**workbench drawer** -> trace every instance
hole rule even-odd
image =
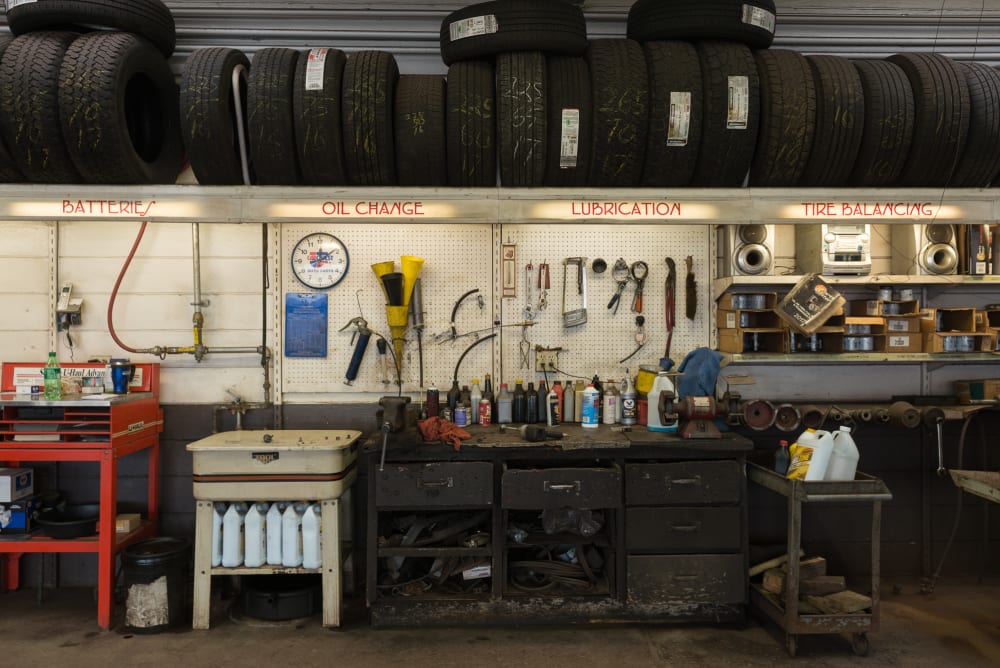
[[[667,556],[653,555],[632,555],[627,557],[627,598],[630,603],[645,604],[686,605],[710,603],[719,604],[745,603],[747,596],[747,580],[743,554],[714,555],[713,554]]]
[[[631,505],[702,504],[734,504],[740,502],[745,474],[741,464],[732,460],[658,463],[631,463],[625,465],[626,481],[626,504]]]
[[[446,506],[491,506],[493,502],[493,465],[489,462],[437,462],[425,463],[386,464],[384,471],[374,471],[376,492],[375,500],[377,507]]]
[[[626,546],[628,550],[670,554],[700,552],[725,552],[740,551],[742,546],[741,509],[738,505],[722,507],[657,508],[645,507],[631,507],[626,510]]]
[[[569,467],[533,469],[509,468],[505,466],[501,483],[502,507],[510,509],[526,509],[579,508],[583,509],[618,508],[622,506],[622,470],[616,465],[605,467]]]

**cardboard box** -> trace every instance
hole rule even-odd
[[[141,527],[141,515],[137,513],[121,513],[116,516],[116,533],[130,533]]]
[[[25,498],[33,495],[34,491],[33,486],[33,469],[29,468],[0,468],[0,503],[7,503]]]
[[[904,300],[900,301],[880,301],[878,314],[886,316],[891,315],[916,315],[920,313],[920,304],[919,300]]]
[[[976,308],[928,308],[921,311],[921,332],[973,333],[976,331]]]
[[[993,352],[996,344],[996,336],[986,332],[923,332],[924,348],[923,352],[932,353],[968,353]]]
[[[921,331],[921,318],[919,314],[911,314],[913,315],[885,316],[885,328],[886,334],[920,333]]]
[[[786,339],[785,329],[751,330],[738,328],[734,329],[722,329],[718,331],[719,338],[718,351],[736,353],[752,352],[785,353]]]
[[[844,324],[845,330],[845,334],[849,336],[861,335],[862,336],[874,336],[886,334],[885,318],[874,316],[846,316]],[[852,326],[862,326],[864,331],[852,331]]]
[[[847,302],[847,315],[852,316],[876,316],[881,314],[881,302],[875,298],[871,300],[851,300]]]
[[[986,224],[968,224],[966,228],[966,255],[963,263],[966,275],[986,275],[991,273],[992,266],[991,259],[991,245],[990,226]]]
[[[775,310],[783,321],[791,328],[803,334],[812,334],[825,325],[828,319],[840,312],[845,302],[843,297],[816,274],[810,274],[802,277],[790,291],[775,305]]]
[[[789,330],[787,349],[789,353],[836,353],[843,352],[843,341],[844,335],[842,331],[830,332],[820,331],[811,335],[806,335]]]
[[[894,353],[913,353],[922,352],[923,348],[923,338],[920,332],[890,332],[885,335],[885,352]]]
[[[29,533],[34,529],[33,522],[33,516],[35,509],[35,499],[32,495],[6,504],[0,504],[0,534],[22,534]]]
[[[775,306],[777,302],[777,293],[771,292],[726,292],[718,298],[718,307],[722,309],[731,310],[772,310]]]
[[[741,309],[737,310],[729,310],[719,307],[717,311],[716,325],[721,329],[783,329],[780,319],[772,309],[762,310]]]
[[[982,379],[980,380],[958,380],[954,381],[954,386],[956,395],[960,403],[968,403],[972,400],[991,400],[1000,396],[1000,379]]]

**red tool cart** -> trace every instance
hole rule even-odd
[[[0,368],[0,461],[6,466],[17,466],[23,463],[85,461],[99,464],[99,518],[95,535],[72,538],[53,538],[40,535],[38,530],[23,536],[9,535],[0,540],[0,554],[5,570],[0,583],[6,590],[19,587],[19,558],[25,553],[98,553],[98,625],[106,630],[112,625],[115,564],[117,554],[130,544],[158,534],[158,493],[159,435],[163,427],[162,412],[158,402],[159,364],[136,364],[135,378],[127,394],[115,395],[68,394],[59,400],[45,400],[43,395],[15,394],[15,377],[41,368],[44,364],[4,362]],[[118,482],[118,459],[148,450],[148,491],[147,512],[141,525],[132,532],[118,534],[115,529]],[[63,375],[82,375],[105,367],[100,364],[64,364]]]

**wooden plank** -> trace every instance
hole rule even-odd
[[[816,595],[820,596],[838,593],[846,590],[846,584],[844,576],[825,575],[800,581],[799,591],[801,596],[806,595]]]
[[[826,614],[845,614],[860,613],[872,607],[872,601],[870,597],[849,590],[823,596],[806,596],[805,600]]]
[[[799,566],[799,577],[800,581],[822,576],[826,575],[827,565],[826,559],[822,557],[814,557],[807,559],[800,559]],[[788,563],[782,564],[782,570],[787,573],[788,569]]]
[[[784,595],[786,575],[781,568],[776,567],[765,571],[762,585],[764,590],[769,593],[777,595]]]
[[[752,566],[749,570],[749,576],[755,576],[765,572],[769,569],[777,567],[788,561],[788,554],[783,554],[776,557]],[[804,550],[800,549],[799,554],[800,559],[804,554]]]

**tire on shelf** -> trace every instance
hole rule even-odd
[[[473,61],[454,62],[448,69],[446,119],[448,178],[450,186],[471,187],[491,187],[496,185],[496,136],[494,67],[491,61]]]
[[[446,186],[448,182],[445,111],[446,83],[444,77],[437,75],[400,75],[395,95],[394,132],[397,181],[401,186]]]
[[[11,32],[18,35],[48,29],[71,29],[83,32],[94,28],[135,33],[149,40],[166,58],[173,54],[176,43],[175,23],[170,9],[160,0],[36,0],[7,8],[6,16]]]
[[[541,2],[534,0],[496,0],[467,6],[448,14],[442,22],[440,32],[440,48],[442,59],[446,65],[465,60],[487,58],[503,52],[534,50],[571,55],[582,55],[588,46],[585,20],[580,6],[561,0],[548,0]]]
[[[752,52],[746,45],[729,42],[705,41],[696,44],[702,69],[704,93],[704,119],[700,149],[691,185],[702,186],[739,187],[743,185],[751,164],[760,124],[759,77]]]
[[[756,149],[750,166],[749,185],[771,187],[796,185],[803,174],[814,139],[816,118],[816,91],[812,73],[805,57],[795,51],[779,49],[765,49],[754,53],[760,79],[760,112],[761,120]]]
[[[970,124],[965,148],[949,184],[954,187],[986,187],[995,182],[1000,174],[1000,71],[981,63],[960,63],[965,75],[970,95]]]
[[[914,106],[912,87],[901,67],[886,60],[859,60],[853,62],[860,76],[865,104],[862,144],[848,181],[851,186],[876,187],[891,185],[897,181],[913,142]]]
[[[589,68],[585,59],[580,57],[559,55],[549,55],[546,59],[547,124],[546,169],[544,186],[583,186],[588,182],[591,159],[592,124],[591,89]]]
[[[257,52],[252,60],[248,82],[247,106],[249,147],[256,183],[260,185],[300,185],[301,179],[296,149],[292,91],[296,66],[300,55],[298,51],[287,48],[266,48]]]
[[[9,117],[5,112],[0,120],[0,183],[13,183],[24,182],[25,178],[18,169],[11,153],[7,147],[2,126]],[[0,34],[0,67],[2,67],[2,58],[8,46],[12,43],[14,36],[10,34]]]
[[[965,75],[956,62],[944,55],[932,53],[898,53],[887,59],[903,69],[912,87],[915,109],[913,142],[896,185],[907,187],[946,187],[960,159],[968,136],[970,108],[969,93]]]
[[[775,26],[775,2],[771,0],[637,0],[631,6],[627,21],[627,37],[642,42],[665,40],[718,40],[739,42],[758,49],[769,47],[773,42]]]
[[[496,59],[497,131],[500,181],[503,186],[525,187],[543,185],[546,165],[546,102],[545,55],[539,51],[518,51],[499,54]]]
[[[600,187],[627,187],[640,185],[648,134],[648,78],[645,58],[640,43],[626,39],[600,39],[591,41],[586,54],[591,76],[593,127],[589,185]]]
[[[344,159],[342,114],[341,110],[343,74],[347,58],[343,51],[333,48],[315,48],[299,55],[293,80],[292,108],[296,150],[302,182],[308,185],[345,185],[347,181]]]
[[[349,57],[344,70],[342,118],[343,128],[343,143],[348,182],[353,185],[380,186],[396,185],[396,165],[394,151],[393,126],[394,92],[399,74],[396,60],[390,52],[369,50],[356,52]]]
[[[184,154],[179,115],[179,95],[172,71],[161,53],[147,41],[131,33],[113,32],[97,32],[83,35],[75,40],[65,54],[60,73],[59,109],[68,151],[81,176],[88,182],[114,184],[174,184],[183,163]]]
[[[250,63],[245,54],[237,49],[215,47],[195,50],[186,60],[180,83],[180,119],[188,160],[199,183],[203,185],[245,185],[237,126],[237,116],[241,116],[246,129],[247,75]],[[240,100],[239,108],[233,90],[233,75],[241,66],[243,70],[239,76]]]
[[[861,146],[864,126],[864,97],[860,77],[856,67],[847,58],[825,55],[811,55],[806,57],[814,78],[817,99],[815,136],[806,166],[798,184],[802,186],[837,187],[846,185]]]
[[[647,42],[643,45],[649,76],[649,127],[643,172],[640,185],[656,187],[683,187],[689,184],[697,162],[703,118],[703,99],[702,76],[697,51],[691,43],[678,41]]]
[[[42,31],[13,38],[7,36],[0,62],[0,131],[6,153],[3,181],[26,181],[40,183],[78,183],[81,179],[65,146],[59,115],[59,90],[60,68],[64,54],[78,34],[64,31]]]

